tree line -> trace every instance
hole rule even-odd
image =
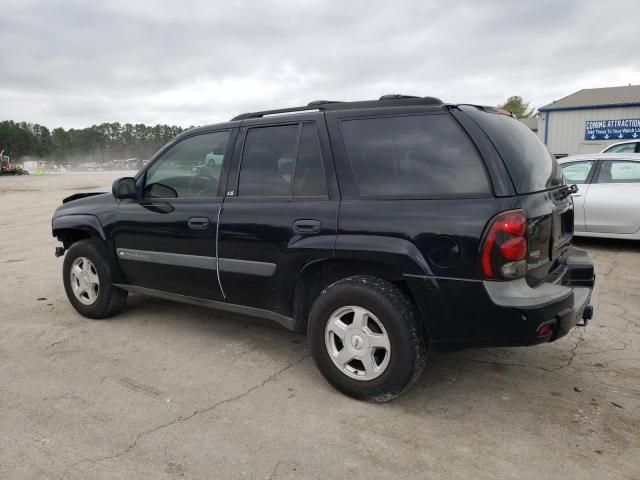
[[[179,126],[161,125],[150,126],[139,124],[104,123],[81,129],[73,129],[56,128],[50,131],[47,127],[37,124],[7,120],[0,122],[0,150],[5,150],[4,155],[9,155],[14,162],[26,157],[32,157],[49,160],[59,163],[71,162],[76,164],[89,161],[103,163],[111,160],[131,158],[148,159],[163,145],[185,129]]]

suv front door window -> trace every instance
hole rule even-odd
[[[217,196],[222,168],[222,160],[229,138],[230,130],[203,134],[187,138],[172,147],[147,170],[144,196],[148,198],[178,198],[211,197]]]

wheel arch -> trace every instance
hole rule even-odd
[[[114,283],[120,283],[124,284],[128,283],[126,278],[120,268],[114,253],[115,251],[111,242],[107,237],[97,216],[86,214],[79,215],[66,215],[53,218],[52,229],[53,236],[63,243],[64,250],[67,250],[74,244],[82,240],[95,240],[99,245],[112,270],[112,274]]]
[[[416,306],[420,314],[428,339],[430,330],[426,312],[432,310],[428,304],[430,300],[416,296],[419,290],[414,287],[415,279],[405,276],[394,266],[380,262],[341,258],[333,258],[307,264],[300,272],[296,280],[293,302],[294,331],[305,332],[311,307],[318,296],[326,287],[342,279],[357,275],[366,275],[387,280],[402,290]],[[440,311],[442,306],[437,304],[433,310]]]
[[[55,217],[52,222],[52,230],[53,236],[58,238],[63,244],[66,250],[74,243],[80,240],[93,238],[99,240],[106,241],[106,237],[103,229],[97,217],[93,215],[66,215]]]

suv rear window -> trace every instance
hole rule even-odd
[[[555,158],[533,132],[522,123],[514,118],[501,114],[484,112],[474,107],[468,107],[463,110],[479,124],[492,141],[506,166],[518,194],[523,194],[550,189],[563,183],[562,171],[558,165]]]
[[[361,197],[434,198],[450,196],[465,197],[484,196],[490,194],[490,187],[483,163],[471,141],[448,114],[433,114],[353,119],[342,121],[341,128],[347,152],[352,165]]]

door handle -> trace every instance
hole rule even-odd
[[[188,220],[188,224],[189,228],[194,229],[205,229],[209,227],[210,223],[210,222],[209,218],[205,217],[190,217]]]
[[[319,233],[321,229],[321,223],[319,220],[309,219],[303,219],[297,220],[293,223],[293,228],[296,233],[301,234],[310,234]]]

